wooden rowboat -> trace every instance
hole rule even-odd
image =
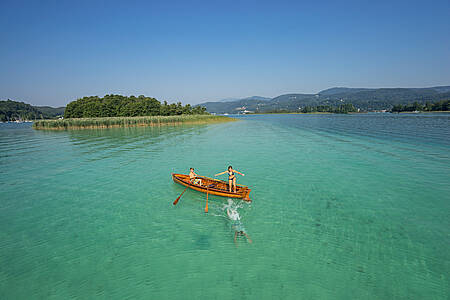
[[[172,173],[172,178],[174,182],[190,188],[197,191],[205,193],[208,191],[209,194],[214,195],[232,198],[238,198],[242,199],[246,201],[251,201],[249,194],[251,190],[247,186],[236,184],[236,193],[232,192],[229,192],[229,187],[226,181],[219,180],[206,177],[196,177],[201,179],[201,185],[195,184],[190,181],[189,175]]]

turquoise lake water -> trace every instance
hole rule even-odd
[[[70,131],[37,131],[24,124],[0,124],[0,299],[201,299],[449,299],[450,287],[450,114],[363,114],[359,115],[259,115],[242,117],[240,122],[207,125]],[[187,173],[191,165],[200,175],[211,176],[224,170],[230,164],[247,176],[238,176],[238,183],[250,185],[252,204],[232,201],[241,216],[241,223],[254,243],[249,243],[241,236],[234,244],[232,223],[226,217],[227,198],[209,197],[209,214],[204,214],[206,195],[188,189],[175,207],[171,204],[184,189],[171,181],[170,172]]]

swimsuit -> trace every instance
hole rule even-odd
[[[231,226],[233,230],[237,232],[241,235],[242,235],[241,232],[246,232],[246,231],[241,222],[239,221],[234,221]]]
[[[235,178],[235,176],[234,172],[231,172],[231,175],[228,171],[229,178],[227,179],[231,180]]]
[[[190,181],[195,184],[200,184],[201,183],[201,179],[200,179],[193,177],[194,178],[190,178]]]

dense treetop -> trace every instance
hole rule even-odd
[[[450,111],[450,100],[443,100],[435,103],[427,102],[425,104],[421,104],[417,102],[411,103],[412,104],[402,105],[400,104],[396,105],[392,108],[392,112],[401,112],[406,111],[404,112],[410,111],[408,112],[419,111]]]
[[[207,114],[205,108],[200,106],[193,107],[189,104],[183,106],[181,102],[168,104],[165,100],[163,104],[154,98],[146,97],[142,95],[137,97],[133,96],[111,95],[106,95],[102,98],[97,96],[85,97],[72,102],[67,105],[64,115],[65,118],[79,118],[102,117],[121,117],[144,116],[164,116],[188,114]]]
[[[37,118],[41,118],[41,112],[29,104],[21,102],[12,101],[11,99],[6,101],[0,101],[0,117],[1,121],[27,120],[32,120]]]

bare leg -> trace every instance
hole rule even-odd
[[[232,180],[229,180],[229,192],[233,191],[232,190]]]
[[[234,177],[233,180],[233,185],[234,193],[236,193],[236,177]]]
[[[252,243],[252,241],[250,237],[244,232],[243,233],[246,237],[248,239],[249,243]]]

